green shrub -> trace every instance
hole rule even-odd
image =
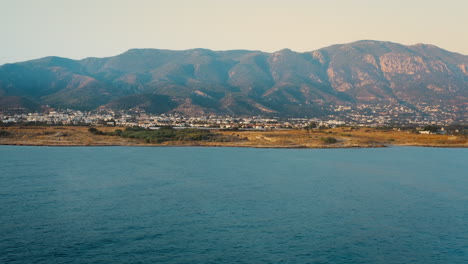
[[[93,134],[98,135],[105,135],[105,133],[93,127],[89,127],[91,128],[88,128],[88,131]]]
[[[88,131],[96,135],[105,135],[118,136],[126,138],[139,139],[147,143],[160,143],[168,141],[194,141],[217,142],[226,142],[247,140],[232,136],[226,136],[212,132],[208,130],[189,128],[177,130],[172,127],[167,126],[156,130],[152,130],[139,127],[129,127],[125,129],[125,131],[118,129],[113,132],[109,132],[105,133],[94,128],[89,128]]]
[[[12,135],[12,133],[8,131],[2,130],[0,130],[0,137],[7,137]]]
[[[171,127],[162,127],[158,130],[138,129],[132,128],[128,130],[127,129],[119,134],[119,136],[130,138],[141,139],[148,143],[160,143],[168,141],[194,141],[217,142],[221,142],[240,141],[244,140],[234,136],[225,136],[220,134],[214,133],[208,130],[197,129],[193,128],[179,129],[175,129]]]
[[[324,138],[320,138],[323,142],[328,144],[332,144],[337,142],[337,139],[336,139],[332,137],[322,137]]]

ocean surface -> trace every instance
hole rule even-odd
[[[468,149],[395,147],[378,149],[272,149],[181,147],[36,147],[0,146],[0,263],[290,263],[402,263],[447,264],[468,263]]]

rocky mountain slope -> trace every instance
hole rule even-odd
[[[201,49],[180,51],[149,49],[133,49],[114,57],[77,60],[55,57],[51,57],[0,66],[0,109],[21,107],[33,110],[39,106],[47,104],[54,107],[90,110],[98,108],[121,109],[139,108],[156,113],[178,112],[188,115],[209,114],[213,113],[243,115],[264,114],[296,116],[325,114],[332,106],[343,105],[348,106],[381,104],[404,105],[410,107],[421,104],[452,108],[464,114],[468,103],[468,56],[450,52],[431,45],[422,44],[407,46],[389,42],[359,41],[349,44],[335,45],[311,52],[299,53],[286,49],[273,53],[246,50],[216,51]]]

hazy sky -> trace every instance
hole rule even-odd
[[[74,58],[114,56],[131,48],[150,48],[173,49],[207,48],[216,50],[239,49],[261,50],[271,52],[286,48],[298,51],[310,51],[333,44],[350,42],[364,39],[383,40],[406,44],[427,43],[468,55],[468,0],[272,0],[82,0],[0,0],[0,64],[26,60],[52,55]]]

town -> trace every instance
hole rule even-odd
[[[166,126],[171,126],[177,128],[225,129],[260,130],[283,129],[296,129],[343,126],[394,127],[401,127],[408,126],[413,127],[462,125],[468,123],[468,116],[458,117],[434,107],[428,110],[431,114],[421,114],[413,109],[403,106],[393,107],[389,105],[361,105],[356,108],[341,106],[331,107],[330,114],[318,117],[298,117],[294,118],[265,116],[240,117],[225,115],[212,115],[193,117],[189,117],[178,114],[165,114],[155,115],[140,109],[134,109],[127,111],[100,110],[96,111],[83,111],[68,109],[62,110],[44,106],[42,112],[27,113],[19,111],[8,111],[0,112],[0,124],[5,125],[24,124],[61,125],[107,126],[155,128]]]

